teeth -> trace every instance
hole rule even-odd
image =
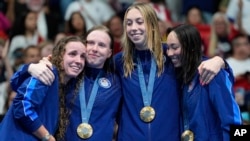
[[[79,67],[72,67],[73,69],[78,70],[81,68]]]

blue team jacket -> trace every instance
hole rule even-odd
[[[19,82],[23,81],[19,87],[12,87],[17,92],[17,96],[14,98],[13,103],[6,114],[0,126],[0,136],[1,140],[6,141],[38,141],[39,139],[35,137],[32,133],[38,129],[43,124],[49,132],[49,133],[54,134],[58,126],[59,103],[58,90],[59,85],[58,74],[54,68],[53,72],[55,76],[55,80],[51,86],[47,86],[38,80],[32,77],[28,77],[27,79],[23,80],[18,80]],[[27,69],[24,66],[20,71],[14,74],[11,80],[11,84],[13,83],[17,84],[12,86],[18,86],[18,85],[15,80],[20,79],[21,72]]]
[[[116,68],[121,81],[123,96],[123,101],[121,114],[118,122],[119,126],[118,131],[118,141],[180,141],[180,118],[179,95],[177,81],[175,77],[174,69],[170,62],[168,58],[165,59],[165,66],[163,74],[160,77],[156,76],[153,91],[151,106],[155,109],[156,115],[155,119],[150,123],[146,123],[141,120],[139,114],[144,105],[143,103],[142,94],[140,87],[137,70],[136,64],[134,70],[132,73],[131,77],[124,78],[124,75],[122,53],[115,55],[116,64]],[[144,76],[148,82],[148,79],[150,70],[151,60],[151,54],[148,50],[144,51],[140,51],[136,50],[134,56],[134,62],[137,63],[136,57],[139,56],[143,67]]]
[[[204,86],[200,85],[198,73],[194,78],[192,82],[188,86],[184,86],[183,93],[183,98],[182,105],[183,109],[184,129],[188,126],[190,130],[194,132],[194,141],[229,141],[230,135],[229,136],[230,130],[230,125],[235,124],[233,125],[238,125],[242,124],[239,108],[234,98],[233,89],[232,91],[233,80],[229,78],[229,73],[222,69],[216,76],[209,84]]]
[[[70,122],[68,126],[65,138],[66,141],[71,141],[69,140],[76,141],[112,141],[114,130],[114,126],[117,115],[120,102],[121,98],[121,89],[120,82],[116,74],[110,74],[104,73],[101,77],[98,82],[99,86],[98,92],[94,102],[93,108],[90,117],[89,122],[93,129],[93,135],[88,139],[81,139],[77,134],[77,129],[78,125],[82,123],[81,114],[79,95],[77,96],[72,105],[70,104],[73,94],[67,95],[66,100],[67,105],[69,106],[72,112],[71,113],[69,121]],[[95,79],[101,70],[99,69],[85,67],[85,71],[84,84],[86,97],[86,101],[88,101]]]

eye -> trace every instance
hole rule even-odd
[[[144,22],[144,20],[140,18],[136,19],[136,22],[140,25],[142,25]]]
[[[132,25],[132,21],[131,20],[127,20],[126,23],[127,27],[128,26]]]
[[[76,56],[77,54],[77,52],[76,51],[73,51],[68,53],[70,56]]]
[[[99,45],[98,46],[102,47],[106,47],[107,46],[103,43],[101,42],[97,44]]]
[[[179,48],[181,46],[179,45],[174,44],[173,46],[172,44],[172,48],[175,50]]]
[[[90,40],[86,42],[88,43],[86,44],[90,45],[94,45],[95,43],[95,42]]]
[[[178,44],[169,44],[171,45],[167,45],[167,50],[171,49],[176,50],[181,46]]]

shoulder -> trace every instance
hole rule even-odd
[[[228,84],[232,85],[234,82],[234,78],[230,73],[223,69],[221,69],[211,82],[208,84],[215,85],[224,85],[222,84],[228,85]]]
[[[24,41],[25,39],[26,38],[22,35],[17,35],[13,37],[12,42],[20,41]]]

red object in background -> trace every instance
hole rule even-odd
[[[203,51],[206,56],[207,54],[207,52],[208,50],[210,37],[211,29],[210,25],[206,24],[199,24],[194,26],[197,28],[200,33],[201,38],[203,42],[204,47],[204,51]]]
[[[3,31],[1,29],[0,32],[0,38],[4,39],[5,40],[9,39],[8,38],[7,34]]]
[[[241,88],[242,88],[246,91],[250,91],[250,79],[249,81],[247,77],[250,77],[250,73],[249,75],[248,73],[249,76],[247,76],[243,78],[236,80],[234,85],[234,89]]]
[[[121,50],[122,52],[121,43],[119,42],[114,41],[114,52],[113,50],[114,55],[120,52]]]

